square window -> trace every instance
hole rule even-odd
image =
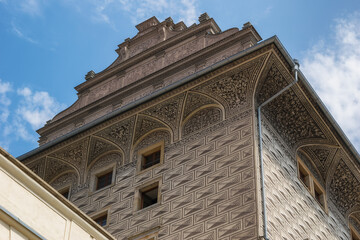
[[[106,212],[102,214],[97,216],[94,218],[92,219],[101,226],[106,226],[107,224],[107,212]]]
[[[159,163],[160,163],[161,151],[161,150],[159,147],[158,149],[154,149],[154,152],[148,153],[149,154],[144,154],[142,158],[141,170],[143,170],[155,165]]]
[[[97,177],[96,175],[96,186],[95,190],[98,190],[103,188],[112,184],[113,171],[111,168],[111,171],[101,174],[100,173]]]
[[[160,202],[159,181],[155,182],[152,182],[154,183],[138,188],[135,195],[135,205],[134,203],[135,210],[140,210],[148,207],[158,203]]]
[[[147,190],[141,191],[141,209],[152,205],[157,203],[158,201],[158,186],[155,186],[154,188]]]
[[[149,169],[163,162],[164,154],[164,142],[162,141],[143,149],[138,152],[139,156],[139,159],[138,168],[140,172],[144,170]]]

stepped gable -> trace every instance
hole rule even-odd
[[[246,23],[241,30],[234,28],[224,31],[220,29],[214,20],[205,13],[199,17],[199,23],[187,26],[182,22],[174,23],[172,19],[168,18],[161,22],[154,16],[136,26],[138,33],[132,38],[127,38],[117,48],[118,57],[109,67],[98,73],[91,70],[86,74],[84,82],[74,88],[78,91],[78,100],[71,106],[58,114],[43,127],[37,131],[40,135],[39,144],[44,144],[66,134],[99,118],[169,85],[248,48],[260,41],[261,37],[250,23]]]

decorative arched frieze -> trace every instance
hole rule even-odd
[[[183,120],[183,122],[181,125],[181,130],[182,128],[181,135],[183,137],[189,135],[200,130],[217,123],[223,120],[223,115],[224,117],[223,110],[217,105],[207,105],[209,106],[204,106],[192,112],[187,118]]]
[[[323,179],[320,171],[315,163],[311,157],[307,152],[300,149],[300,150],[296,151],[298,156],[301,160],[311,172],[311,173],[315,178],[322,186],[324,189],[326,185],[325,180],[326,179]]]
[[[123,152],[123,150],[121,148],[110,141],[96,136],[91,136],[90,141],[88,157],[87,163],[87,167],[92,164],[92,162],[102,155],[108,153],[106,152],[115,151],[119,151]]]
[[[131,150],[135,121],[136,121],[136,116],[132,116],[103,129],[94,135],[110,141],[115,144],[124,151],[124,158],[128,158],[130,153],[130,148]]]
[[[174,133],[174,139],[178,139],[177,132],[177,130],[181,120],[181,114],[185,97],[185,93],[181,93],[169,99],[164,100],[163,102],[159,103],[152,107],[141,112],[141,114],[148,115],[160,120],[165,123],[171,128],[173,133]]]
[[[193,91],[200,92],[211,96],[223,105],[225,109],[225,113],[226,117],[233,115],[239,112],[235,110],[240,108],[244,109],[252,106],[252,97],[253,87],[263,65],[267,57],[267,54],[263,54],[255,59],[249,61],[237,67],[230,70],[225,73],[215,77],[213,79],[194,88]]]
[[[120,169],[124,162],[123,156],[121,152],[119,151],[112,151],[103,154],[96,159],[87,167],[85,175],[85,183],[89,184],[91,182],[90,179],[93,173],[98,171],[102,169],[111,168],[115,166],[115,169]]]
[[[168,129],[156,129],[148,133],[143,136],[134,144],[132,152],[132,162],[136,163],[139,159],[138,158],[138,152],[143,149],[147,147],[162,141],[164,142],[164,146],[165,148],[172,142],[172,138],[171,133]]]
[[[308,157],[308,158],[317,170],[319,174],[321,177],[323,183],[326,183],[327,174],[333,160],[337,151],[338,151],[338,147],[333,145],[320,145],[309,144],[309,145],[302,146],[296,150],[299,151],[303,151]]]
[[[146,115],[138,114],[134,131],[133,145],[136,145],[139,141],[142,138],[149,133],[152,132],[157,129],[168,129],[171,135],[171,140],[173,140],[173,133],[170,126],[160,120],[156,118],[152,117]]]
[[[188,116],[198,109],[204,106],[210,106],[208,105],[216,106],[220,107],[223,111],[225,110],[221,103],[216,100],[210,96],[204,93],[189,91],[187,93],[185,102],[182,115],[182,123],[186,118],[187,120]]]
[[[58,190],[59,190],[65,187],[70,186],[72,192],[76,191],[77,187],[80,183],[80,179],[78,174],[77,172],[72,170],[68,170],[68,171],[63,172],[55,176],[48,182],[51,186]]]
[[[329,171],[329,177],[327,181],[327,187],[329,190],[330,198],[335,204],[341,213],[346,217],[350,214],[353,208],[360,204],[360,182],[349,166],[349,160],[342,154],[337,154],[337,159],[335,159],[335,167]]]
[[[302,91],[297,85],[289,89],[262,108],[264,117],[268,119],[276,130],[295,154],[295,150],[302,146],[312,144],[319,144],[338,145],[323,121]],[[276,54],[272,54],[269,59],[256,86],[255,95],[255,101],[257,106],[273,96],[294,80],[293,76],[283,64]]]
[[[29,162],[26,163],[26,166],[36,174],[42,178],[44,179],[45,169],[45,165],[46,159],[44,156],[43,158],[37,159],[33,161]]]
[[[72,143],[49,155],[47,156],[58,159],[64,162],[68,163],[73,166],[80,175],[81,179],[85,171],[87,160],[87,156],[89,147],[89,143],[90,137],[86,137],[76,142]],[[47,170],[46,173],[48,172]]]
[[[79,176],[78,178],[80,182],[80,180],[81,172],[80,174],[78,167],[77,169],[75,165],[65,161],[64,160],[53,157],[47,157],[46,159],[46,163],[44,179],[47,183],[59,176],[65,173],[70,172],[74,172]]]

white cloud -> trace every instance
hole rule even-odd
[[[12,22],[11,24],[12,26],[12,30],[18,37],[27,41],[33,44],[37,44],[39,43],[35,40],[27,36]]]
[[[41,7],[42,1],[38,0],[21,0],[19,3],[20,10],[28,14],[33,16],[42,14],[41,13]]]
[[[59,103],[45,91],[37,91],[33,92],[30,88],[25,87],[17,90],[16,92],[12,90],[12,86],[9,82],[5,82],[0,79],[0,146],[7,149],[9,151],[14,142],[26,141],[26,142],[31,143],[35,146],[38,137],[34,130],[35,130],[43,126],[47,120],[51,119],[54,115],[64,108],[65,106]]]
[[[130,16],[132,23],[137,24],[153,16],[157,17],[160,19],[164,19],[171,16],[176,21],[184,21],[188,25],[195,23],[197,19],[198,13],[195,0],[119,0],[94,0],[85,4],[70,0],[64,0],[67,4],[76,5],[76,9],[81,9],[78,4],[88,5],[82,9],[88,9],[90,6],[91,15],[93,19],[107,23],[111,25],[114,25],[120,10],[127,12]]]
[[[39,92],[37,91],[33,93],[29,88],[24,88],[17,91],[18,95],[23,97],[23,99],[20,103],[16,111],[17,114],[24,120],[31,125],[32,129],[37,129],[43,126],[46,122],[46,121],[50,119],[64,107],[60,104],[46,92],[41,91]]]
[[[7,95],[8,93],[12,91],[11,88],[11,86],[9,82],[3,82],[0,78],[0,123],[2,122],[6,122],[10,113],[9,108],[11,101]]]
[[[360,150],[360,58],[360,14],[356,13],[346,18],[336,20],[336,24],[334,28],[334,41],[321,41],[309,51],[303,62],[302,70],[313,85],[315,89],[336,120],[350,139],[359,152]]]

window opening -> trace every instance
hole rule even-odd
[[[140,190],[141,194],[141,209],[142,209],[157,203],[158,201],[158,185],[150,189],[146,190]]]
[[[161,150],[159,146],[158,148],[151,152],[146,154],[143,154],[142,159],[142,163],[141,170],[143,170],[155,165],[159,163],[160,163],[161,154]]]
[[[107,213],[104,214],[94,218],[93,220],[101,226],[106,226],[107,224]]]
[[[104,174],[100,174],[102,175],[97,176],[97,182],[95,191],[96,190],[101,189],[109,185],[111,185],[112,181],[112,179],[113,171],[111,171]]]
[[[325,192],[321,186],[316,180],[309,170],[306,168],[304,164],[298,156],[298,176],[300,180],[306,187],[310,193],[316,200],[326,212],[327,210],[326,201],[326,197]]]

